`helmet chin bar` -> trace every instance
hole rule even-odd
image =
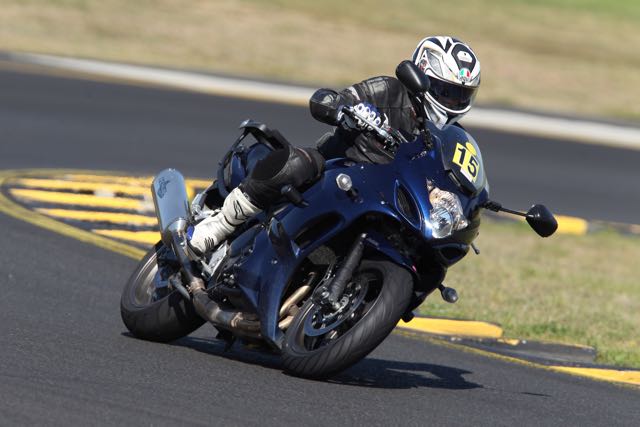
[[[438,129],[442,129],[449,119],[448,115],[445,111],[438,108],[429,101],[425,99],[425,102],[423,106],[425,110],[427,117]]]
[[[427,117],[438,129],[442,129],[445,124],[452,125],[458,121],[470,110],[470,106],[463,112],[449,112],[437,105],[432,99],[430,95],[426,92],[424,99],[424,107]]]

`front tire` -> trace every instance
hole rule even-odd
[[[379,345],[390,333],[396,325],[407,308],[413,291],[413,282],[411,274],[405,269],[388,261],[375,261],[363,260],[344,293],[355,307],[345,308],[343,319],[331,313],[325,315],[322,308],[310,298],[304,305],[287,330],[283,347],[283,364],[286,371],[297,376],[316,379],[326,378],[352,365],[363,358]]]
[[[178,292],[167,285],[169,277],[179,275],[180,267],[172,252],[160,241],[140,262],[128,281],[123,291],[120,304],[122,320],[129,331],[136,337],[147,340],[161,342],[169,342],[184,337],[204,324],[205,320],[197,314],[191,302],[185,300]]]

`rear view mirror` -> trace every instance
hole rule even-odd
[[[415,96],[418,96],[430,89],[430,81],[428,76],[423,72],[411,61],[405,60],[398,65],[396,69],[396,75],[399,81],[406,87],[409,92]]]
[[[549,237],[557,230],[558,224],[554,216],[544,205],[536,204],[527,211],[526,220],[536,233],[542,237]]]

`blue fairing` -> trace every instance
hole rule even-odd
[[[469,141],[466,132],[459,130],[441,133],[434,129],[434,149],[427,151],[423,139],[401,145],[392,163],[382,165],[358,164],[342,159],[328,161],[323,177],[303,194],[308,206],[303,208],[288,205],[270,219],[268,225],[256,224],[235,239],[231,246],[231,256],[226,268],[231,268],[238,284],[260,317],[263,337],[277,345],[283,336],[277,325],[279,308],[285,288],[302,261],[315,249],[348,228],[367,213],[377,213],[403,223],[426,241],[433,241],[429,219],[430,206],[426,183],[428,177],[440,189],[456,193],[461,200],[465,215],[469,218],[477,213],[478,204],[489,198],[484,188],[474,195],[468,191],[462,191],[459,183],[451,177],[450,165],[443,161],[441,154],[445,145]],[[398,253],[381,234],[371,230],[365,243],[411,271],[415,271],[412,261]],[[398,191],[404,191],[415,204],[417,217],[407,217],[397,208]],[[349,174],[358,197],[353,197],[336,187],[336,177],[341,173]],[[330,219],[331,226],[320,228],[320,235],[315,234],[309,242],[299,237],[305,231],[313,228],[321,218]]]

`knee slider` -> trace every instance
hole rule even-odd
[[[266,157],[257,162],[251,174],[251,178],[255,180],[265,181],[273,178],[279,174],[288,162],[291,155],[292,148],[287,148],[270,152]]]
[[[303,149],[290,147],[289,149],[274,151],[257,164],[251,175],[245,179],[242,185],[243,189],[251,199],[260,206],[264,207],[277,200],[280,196],[280,191],[285,184],[297,187],[314,182],[322,173],[324,169],[324,158],[316,149]]]

